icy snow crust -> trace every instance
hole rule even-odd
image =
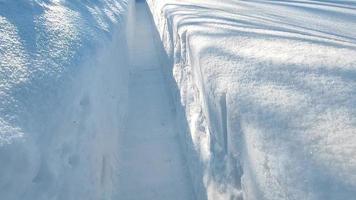
[[[117,134],[120,132],[127,102],[127,84],[128,74],[126,33],[129,29],[126,20],[132,3],[125,0],[78,0],[74,1],[54,0],[0,0],[0,198],[9,200],[16,199],[34,199],[38,200],[61,199],[109,199],[114,193],[115,178],[111,175],[116,167],[115,150]]]
[[[355,199],[356,193],[356,1],[236,1],[148,0],[149,5],[164,47],[162,59],[167,77],[174,76],[169,82],[174,91],[178,113],[186,129],[182,137],[195,185],[195,190],[199,199],[204,199],[293,200],[316,200]]]

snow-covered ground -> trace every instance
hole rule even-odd
[[[117,167],[116,162],[118,135],[123,129],[123,120],[127,107],[128,81],[128,51],[126,33],[130,31],[130,22],[126,22],[133,1],[119,0],[83,0],[73,1],[51,0],[0,0],[0,199],[8,200],[27,199],[45,200],[54,199],[76,200],[83,199],[109,199],[113,193],[115,178],[110,176]]]
[[[309,200],[353,200],[356,193],[356,1],[285,0],[251,0],[247,1],[229,0],[147,0],[151,13],[147,10],[144,1],[138,1],[136,13],[133,0],[0,0],[0,199],[12,200],[29,199],[43,200],[120,199],[180,199]],[[181,147],[177,142],[177,134],[181,140]]]
[[[186,155],[189,163],[198,199],[261,199],[278,200],[295,199],[316,200],[337,199],[350,200],[356,197],[356,19],[356,1],[310,1],[302,0],[274,1],[264,0],[238,1],[148,0],[165,51],[161,52],[166,74],[176,100],[177,109],[186,131],[182,130],[182,137]]]
[[[130,51],[129,104],[125,131],[119,135],[118,150],[118,155],[119,165],[116,173],[118,177],[116,200],[194,200],[193,188],[190,179],[188,169],[181,150],[178,136],[179,130],[175,125],[174,105],[169,99],[169,92],[165,86],[165,82],[159,60],[159,55],[156,50],[156,46],[153,39],[154,30],[154,24],[149,15],[149,9],[145,2],[136,2],[136,13],[135,17],[133,41]]]

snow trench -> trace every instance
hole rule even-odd
[[[198,2],[187,0],[179,1],[147,0],[157,29],[157,41],[161,42],[161,57],[168,84],[171,89],[181,130],[181,138],[195,188],[197,199],[229,199],[268,200],[303,199],[313,200],[338,199],[353,199],[356,194],[356,156],[356,102],[356,78],[355,74],[356,66],[355,4],[335,1],[210,1]]]
[[[38,200],[61,199],[65,200],[92,199],[111,199],[115,192],[115,178],[113,174],[117,166],[117,138],[123,128],[127,105],[128,81],[128,52],[127,35],[131,34],[130,14],[134,2],[129,0],[79,1],[35,0],[0,0],[0,178],[0,198],[9,200],[16,199],[34,199]]]

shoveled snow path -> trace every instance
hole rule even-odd
[[[169,96],[165,88],[164,78],[162,74],[153,38],[153,24],[146,4],[142,2],[136,2],[136,17],[134,42],[132,41],[130,78],[129,93],[129,111],[126,131],[120,138],[120,157],[118,192],[118,199],[129,200],[168,200],[166,199],[187,200],[194,199],[194,196],[187,168],[180,149],[177,133],[174,124],[173,105],[170,105]]]

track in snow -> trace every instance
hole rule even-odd
[[[174,123],[173,105],[170,105],[169,96],[165,88],[165,84],[153,38],[154,34],[152,19],[147,6],[145,2],[136,2],[136,16],[134,41],[132,41],[130,78],[129,93],[129,110],[127,125],[127,129],[120,138],[120,157],[118,193],[118,199],[129,200],[175,200],[187,200],[194,199],[194,195],[187,168],[180,149],[177,133]]]

